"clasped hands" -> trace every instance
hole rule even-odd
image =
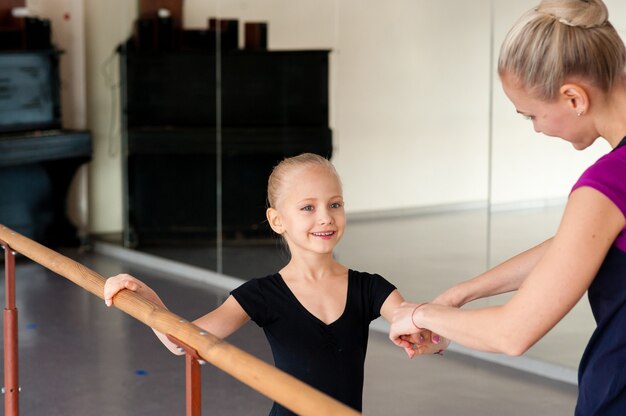
[[[418,327],[415,322],[415,315],[424,304],[416,304],[404,302],[394,310],[389,333],[389,337],[392,342],[398,346],[404,349],[410,359],[417,355],[434,354],[440,354],[449,346],[449,341],[437,334],[433,333],[427,329]]]

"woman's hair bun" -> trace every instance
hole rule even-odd
[[[608,21],[608,9],[602,0],[543,0],[537,8],[536,12],[551,16],[560,22],[569,26],[587,28],[599,27],[605,25]]]

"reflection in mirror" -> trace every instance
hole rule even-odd
[[[312,3],[304,0],[185,0],[184,7],[153,13],[165,34],[170,27],[186,31],[186,44],[205,45],[213,54],[172,67],[160,89],[147,83],[148,99],[128,103],[128,79],[121,79],[127,55],[115,53],[117,46],[149,32],[137,25],[142,1],[112,0],[85,4],[87,117],[95,137],[94,162],[90,169],[90,229],[95,235],[125,231],[128,244],[142,250],[245,279],[273,272],[287,262],[287,254],[265,224],[265,182],[270,169],[284,154],[314,149],[331,157],[343,180],[349,226],[336,257],[351,268],[380,273],[398,286],[408,299],[427,301],[454,283],[470,277],[554,234],[567,192],[577,174],[605,149],[597,148],[583,154],[566,150],[561,142],[538,138],[505,99],[494,71],[494,52],[513,21],[536,1],[506,2],[447,0],[436,2],[394,2],[385,5],[369,0],[325,0]],[[528,355],[569,366],[576,362],[584,344],[577,326],[588,336],[591,323],[585,304],[580,311],[567,317],[572,324],[560,325]],[[273,69],[265,58],[315,52],[326,65],[324,85],[322,72],[300,72],[296,67]],[[606,1],[617,27],[626,27],[626,6],[616,0]],[[163,91],[173,94],[166,111],[151,119],[152,105]],[[137,78],[144,83],[155,80],[159,65],[148,65]],[[201,70],[202,84],[189,82],[193,69]],[[133,178],[133,166],[145,166],[144,175]],[[174,117],[200,113],[201,122]],[[499,299],[477,302],[481,305],[499,303]],[[32,5],[43,7],[47,2],[31,0]],[[128,193],[143,188],[144,196]],[[231,25],[237,21],[235,41]],[[122,148],[117,140],[122,130]]]
[[[381,6],[376,2],[337,1],[309,2],[302,0],[185,2],[182,26],[190,31],[210,32],[212,18],[220,21],[215,37],[215,74],[207,69],[208,80],[216,79],[215,140],[219,165],[218,242],[198,246],[139,245],[139,249],[208,267],[215,255],[223,273],[247,279],[276,271],[288,260],[285,252],[264,223],[265,185],[270,168],[284,156],[310,150],[331,157],[342,178],[349,226],[336,254],[340,262],[354,269],[379,273],[394,283],[408,299],[427,301],[454,283],[479,273],[486,265],[490,98],[490,40],[489,1],[474,3],[450,0],[431,5],[409,2]]]
[[[129,244],[142,250],[244,278],[267,274],[280,268],[287,258],[265,222],[265,190],[268,176],[273,166],[284,157],[307,151],[332,156],[332,133],[329,123],[329,56],[334,24],[332,7],[314,7],[315,14],[301,12],[302,3],[278,2],[273,9],[262,3],[185,2],[183,10],[168,10],[166,2],[160,2],[160,10],[140,10],[134,41],[130,44],[126,68],[127,79],[136,86],[128,88],[126,113],[129,130],[129,151],[143,150],[145,154],[129,157]],[[155,161],[154,140],[163,155]],[[161,168],[178,161],[169,172]],[[168,31],[149,30],[165,26]],[[146,46],[137,46],[137,36]],[[152,174],[147,174],[146,166],[152,166]],[[155,2],[143,2],[154,9]],[[133,180],[134,171],[141,178]],[[178,6],[183,2],[171,1]]]
[[[245,279],[279,270],[289,257],[265,224],[265,183],[270,167],[286,155],[311,150],[330,156],[342,176],[350,226],[336,257],[351,268],[378,272],[396,284],[409,299],[428,300],[453,283],[479,273],[486,266],[490,77],[490,27],[487,0],[477,7],[451,0],[432,6],[409,2],[384,6],[341,1],[316,2],[279,0],[232,2],[185,1],[183,9],[151,14],[155,27],[180,28],[177,41],[202,45],[213,52],[191,62],[168,65],[153,60],[161,54],[172,52],[172,42],[153,42],[129,64],[128,48],[120,51],[122,128],[125,199],[121,214],[129,246]],[[110,36],[112,48],[131,39],[135,49],[138,41],[159,32],[145,30],[147,15],[129,10],[120,18],[112,9],[93,10],[125,25]],[[293,56],[314,58],[324,66],[316,70],[311,62],[298,69]],[[273,57],[289,58],[288,66],[271,67]],[[161,68],[167,69],[166,82],[156,86]],[[153,106],[166,96],[166,111]],[[180,23],[157,26],[180,16]],[[176,119],[197,113],[200,119]],[[188,81],[197,76],[206,78],[202,83]],[[138,57],[147,59],[148,65],[139,66]],[[95,199],[106,198],[97,189]],[[143,99],[132,98],[143,90]],[[195,183],[191,190],[181,183]]]
[[[269,235],[263,219],[265,201],[260,195],[270,168],[280,157],[265,140],[267,132],[289,152],[326,151],[318,142],[329,136],[332,142],[332,159],[342,177],[350,226],[336,253],[340,261],[353,268],[381,273],[395,283],[409,298],[427,300],[456,281],[479,273],[486,265],[486,206],[488,194],[489,74],[490,34],[486,0],[479,9],[460,2],[449,1],[447,6],[407,4],[385,6],[384,13],[374,4],[369,7],[351,2],[328,1],[311,5],[306,1],[186,2],[183,17],[187,28],[205,28],[211,16],[238,23],[238,51],[226,50],[229,46],[220,45],[221,73],[218,87],[222,174],[222,201],[223,273],[248,278],[276,270],[287,260],[277,240]],[[319,74],[315,74],[310,63],[303,80],[291,79],[285,70],[268,70],[261,52],[246,49],[247,23],[265,23],[268,54],[327,52],[327,103],[320,107]],[[273,100],[287,92],[295,94],[280,111],[290,117],[288,127],[273,119],[273,101],[260,98],[267,88],[273,88]],[[255,132],[248,148],[235,151],[240,134]],[[256,77],[237,80],[240,90],[228,90],[227,81],[238,74]],[[308,114],[285,113],[308,101]],[[237,58],[237,70],[226,70],[230,60]],[[325,111],[326,122],[319,123],[319,111]],[[260,232],[255,235],[248,225],[254,224]],[[278,259],[265,269],[268,258]],[[263,80],[267,70],[274,77]],[[250,224],[241,224],[248,218],[254,219]],[[258,61],[246,61],[251,55]]]
[[[382,6],[375,2],[327,0],[312,4],[304,0],[186,1],[180,13],[174,10],[169,16],[178,16],[188,42],[207,46],[215,51],[202,70],[207,84],[185,82],[178,91],[174,86],[192,76],[169,73],[170,110],[156,120],[161,133],[146,140],[158,140],[171,156],[165,161],[155,156],[147,143],[142,157],[129,155],[133,163],[150,164],[153,174],[138,179],[159,193],[168,189],[155,183],[156,178],[172,177],[168,185],[176,198],[158,197],[159,203],[150,202],[151,191],[140,205],[145,215],[160,214],[167,204],[180,221],[163,230],[166,243],[151,244],[139,237],[134,242],[139,249],[246,279],[276,271],[287,261],[287,254],[265,224],[265,182],[271,166],[288,153],[313,149],[331,156],[343,180],[349,227],[336,253],[338,260],[352,268],[380,273],[398,286],[412,301],[429,300],[451,285],[472,276],[553,234],[571,181],[594,157],[564,150],[558,141],[538,139],[505,99],[494,71],[494,52],[515,18],[535,3],[528,0],[495,5],[491,14],[492,1],[396,2]],[[136,34],[138,13],[125,2],[110,1],[89,5],[87,35],[100,40],[89,47],[88,97],[109,109],[111,92],[99,73],[102,64],[116,47]],[[133,215],[132,202],[120,203],[115,189],[130,178],[120,179],[112,166],[121,160],[98,150],[93,171],[92,188],[92,204],[102,208],[89,220],[95,232],[115,229],[125,215],[127,232]],[[559,344],[551,345],[552,334],[534,348],[529,355],[570,366],[584,344],[566,327],[552,331]],[[326,65],[325,71],[272,69],[267,58],[292,54],[317,55]],[[193,102],[195,108],[183,114],[201,114],[212,122],[205,125],[188,120],[178,126],[173,118],[180,109]],[[99,137],[110,137],[109,111],[92,111],[89,116],[94,120]],[[624,20],[624,6],[608,2],[616,23]],[[587,328],[590,322],[585,308],[580,315],[567,317]],[[199,230],[197,223],[185,223],[195,217],[202,218],[201,239],[188,235]],[[202,67],[198,61],[180,66],[181,71]],[[103,16],[117,25],[102,25],[95,15]],[[192,191],[180,185],[192,178],[196,183]],[[136,134],[156,128],[151,121]],[[497,299],[476,303],[480,305],[498,303]],[[199,142],[202,151],[188,150]],[[231,25],[237,21],[235,41]],[[145,72],[144,81],[155,73]],[[154,95],[160,90],[148,88]]]

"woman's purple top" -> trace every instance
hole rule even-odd
[[[626,227],[623,228],[615,240],[588,290],[588,297],[597,326],[586,348],[580,363],[578,376],[579,392],[576,412],[576,416],[603,415],[601,416],[626,415]],[[602,157],[584,172],[571,191],[586,185],[604,194],[626,217],[626,136],[616,148]]]

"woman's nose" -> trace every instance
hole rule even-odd
[[[533,127],[535,132],[537,133],[541,133],[541,129],[538,127],[536,122],[533,122]]]

